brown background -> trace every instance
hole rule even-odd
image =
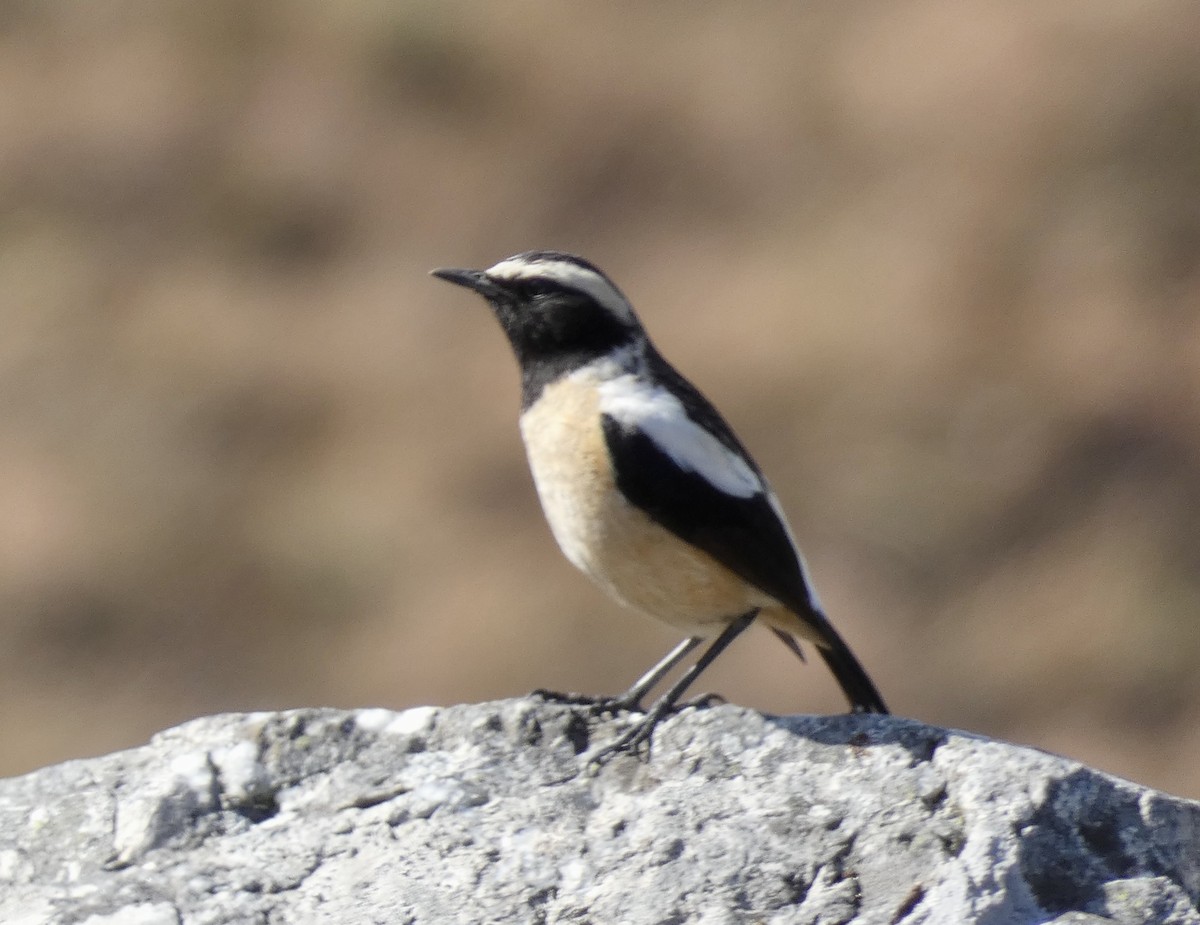
[[[675,641],[670,633],[617,610],[560,558],[538,512],[516,432],[516,368],[483,305],[424,275],[434,265],[482,265],[534,246],[577,250],[606,268],[633,299],[664,352],[714,398],[756,454],[789,510],[827,607],[899,713],[1051,749],[1175,792],[1200,797],[1200,5],[1191,0],[866,4],[282,2],[232,0],[81,3],[8,0],[0,15],[0,774],[142,742],[156,730],[206,712],[315,704],[403,706],[509,696],[540,686],[615,692]],[[804,669],[766,634],[753,634],[721,660],[706,684],[740,703],[786,712],[842,710],[837,690],[819,663]]]

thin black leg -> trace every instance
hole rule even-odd
[[[616,699],[630,709],[638,708],[641,700],[670,671],[703,641],[703,637],[688,637],[682,641],[663,658],[640,677],[630,689]]]
[[[603,748],[589,758],[589,765],[599,765],[621,752],[638,750],[641,746],[649,741],[658,722],[667,714],[696,679],[753,621],[759,612],[755,609],[744,614],[728,625],[685,673],[651,708],[644,718],[626,732],[614,743]]]
[[[703,637],[691,637],[681,642],[639,678],[629,690],[622,694],[614,696],[604,695],[597,696],[574,693],[563,693],[539,688],[530,695],[549,702],[589,707],[593,714],[614,714],[624,711],[642,711],[641,700],[670,671],[703,641]]]

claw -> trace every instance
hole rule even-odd
[[[674,709],[672,703],[660,701],[644,716],[625,732],[614,742],[599,749],[587,758],[587,766],[594,771],[599,769],[610,760],[618,755],[627,753],[640,760],[648,761],[650,756],[653,733],[659,722]]]
[[[716,706],[728,703],[728,700],[722,694],[715,692],[709,692],[698,696],[678,705],[678,709],[682,709],[690,707],[701,709],[707,709]]]
[[[561,692],[540,688],[532,691],[529,696],[551,703],[556,703],[568,705],[593,705],[604,698],[573,692]]]
[[[594,716],[614,716],[620,713],[629,712],[641,713],[645,712],[638,699],[627,694],[618,696],[590,695],[571,692],[559,692],[542,689],[532,691],[530,696],[538,698],[546,702],[586,707],[588,713]]]

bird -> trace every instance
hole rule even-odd
[[[752,457],[715,407],[659,353],[625,295],[602,270],[584,258],[563,251],[535,250],[508,257],[486,269],[439,268],[431,275],[484,297],[514,352],[521,375],[520,430],[538,497],[554,538],[567,559],[619,603],[682,631],[686,637],[621,696],[591,699],[609,709],[642,710],[641,701],[664,677],[707,639],[710,644],[682,676],[603,755],[648,748],[655,725],[675,707],[699,674],[753,622],[762,622],[803,661],[802,641],[815,646],[856,714],[890,712],[867,672],[825,615],[779,501]]]

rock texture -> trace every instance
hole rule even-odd
[[[144,747],[0,782],[0,921],[6,925],[216,925],[220,923],[590,923],[594,925],[780,923],[982,923],[986,925],[1200,923],[1200,805],[1155,793],[1051,755],[890,717],[770,717],[730,706],[682,711],[659,728],[649,762],[623,757],[590,774],[581,755],[616,732],[623,720],[591,720],[569,707],[526,700],[402,712],[313,710],[204,718],[162,733]]]

